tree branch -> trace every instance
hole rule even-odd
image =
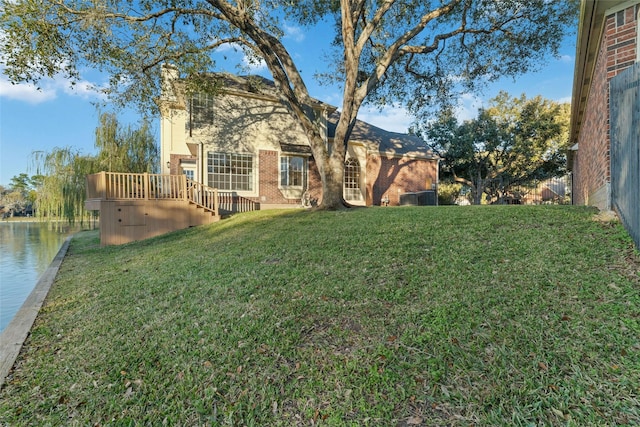
[[[215,49],[225,44],[237,43],[242,44],[254,50],[257,48],[244,38],[238,37],[222,39],[208,45],[195,49],[184,49],[178,52],[160,56],[156,58],[142,67],[142,71],[146,72],[150,69],[164,62],[171,60],[176,60],[191,55]]]
[[[164,16],[172,14],[185,15],[200,15],[219,19],[223,19],[223,17],[213,11],[204,9],[193,9],[173,7],[159,10],[155,12],[144,15],[136,16],[120,13],[116,13],[104,11],[99,11],[99,15],[101,19],[118,19],[129,22],[145,22],[155,20]],[[50,2],[61,8],[66,12],[72,15],[86,17],[96,15],[96,9],[84,9],[82,10],[69,7],[64,1],[58,0],[50,0]]]

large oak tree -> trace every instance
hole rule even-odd
[[[489,104],[488,108],[479,109],[477,118],[459,123],[449,108],[441,111],[436,119],[417,131],[425,136],[431,148],[442,158],[440,172],[442,178],[464,185],[470,189],[473,203],[480,204],[484,193],[491,200],[499,200],[516,187],[528,185],[554,177],[560,177],[566,173],[566,152],[569,142],[568,138],[570,105],[547,100],[539,96],[529,99],[524,95],[513,97],[501,91]]]
[[[322,208],[337,208],[343,205],[342,184],[346,146],[360,108],[366,100],[381,105],[398,101],[417,114],[427,110],[437,102],[445,102],[460,91],[474,90],[501,76],[514,76],[536,67],[547,55],[557,53],[560,41],[577,16],[576,1],[520,0],[270,0],[156,0],[2,0],[1,24],[3,41],[0,48],[4,71],[13,82],[38,82],[40,78],[61,73],[72,80],[78,80],[83,66],[95,67],[110,74],[109,96],[122,104],[134,101],[147,106],[159,93],[161,63],[169,62],[175,64],[185,77],[193,78],[215,69],[213,52],[222,45],[232,43],[263,59],[268,67],[282,101],[306,132],[323,184]],[[319,35],[333,39],[334,57],[327,62],[327,75],[341,84],[343,91],[340,121],[337,126],[334,145],[327,148],[312,112],[313,101],[294,58],[282,42],[284,19],[312,28],[319,21],[333,20],[336,33]]]

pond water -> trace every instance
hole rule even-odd
[[[33,222],[0,221],[0,331],[4,330],[34,288],[39,278],[44,272],[52,261],[65,239],[71,232],[70,227],[66,226],[57,231],[52,229],[49,224]]]

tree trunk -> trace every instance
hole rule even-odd
[[[483,192],[484,194],[484,185],[483,180],[482,178],[478,176],[477,181],[474,187],[473,197],[474,199],[474,205],[479,205],[481,204],[482,196]]]
[[[322,200],[320,206],[321,209],[332,210],[340,209],[345,207],[345,203],[343,197],[343,165],[339,165],[335,166],[330,166],[322,176],[322,191],[323,189]]]

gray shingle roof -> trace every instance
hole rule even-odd
[[[437,159],[437,155],[429,148],[425,141],[416,136],[402,133],[390,132],[360,120],[357,120],[351,136],[350,141],[363,143],[370,150],[378,151],[382,154],[394,156],[407,156],[420,158]],[[340,116],[339,112],[335,112],[328,118],[328,134],[329,138],[334,138],[336,127]]]

